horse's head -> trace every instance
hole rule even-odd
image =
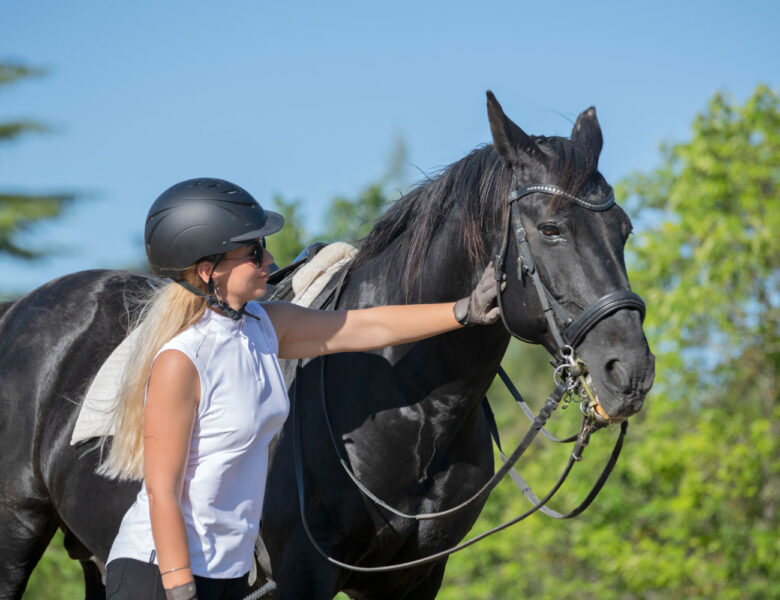
[[[493,94],[488,91],[488,112],[495,148],[513,175],[512,198],[507,209],[504,244],[495,254],[503,254],[502,269],[507,275],[507,286],[501,300],[506,326],[523,338],[542,344],[555,356],[567,345],[573,346],[575,355],[585,363],[599,401],[598,413],[618,420],[636,413],[641,407],[654,379],[654,357],[650,351],[642,327],[644,305],[636,295],[631,293],[622,251],[631,229],[630,220],[621,208],[613,203],[611,188],[596,168],[602,145],[602,136],[594,107],[579,114],[570,139],[531,137],[507,118]]]

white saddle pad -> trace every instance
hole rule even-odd
[[[134,330],[112,353],[100,369],[92,382],[82,403],[80,412],[70,440],[71,446],[94,437],[110,436],[114,434],[110,417],[115,406],[119,384],[127,362],[134,352],[138,333]],[[333,275],[356,255],[357,250],[350,245],[342,242],[336,242],[325,247],[295,273],[293,277],[294,304],[307,307],[319,294]]]
[[[99,370],[92,382],[82,403],[80,412],[70,440],[70,445],[95,437],[110,436],[114,434],[110,417],[115,406],[119,384],[127,362],[135,350],[135,346],[138,336],[135,329],[111,354]]]
[[[308,262],[293,275],[292,285],[295,296],[291,302],[301,306],[309,306],[320,293],[334,274],[357,255],[357,250],[352,246],[343,242],[335,242],[323,248]]]

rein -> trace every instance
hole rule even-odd
[[[308,538],[315,549],[325,560],[341,568],[357,572],[368,573],[387,572],[419,566],[439,560],[468,547],[523,520],[544,507],[565,481],[573,466],[580,458],[594,428],[583,418],[583,426],[565,469],[558,480],[543,498],[535,503],[528,511],[509,521],[448,549],[411,561],[375,567],[364,567],[339,561],[328,554],[315,539],[305,515],[305,490],[302,467],[301,452],[301,421],[298,410],[299,404],[297,397],[297,375],[294,384],[292,410],[293,428],[293,452],[300,513],[303,526]],[[531,443],[561,400],[566,390],[562,384],[558,384],[543,406],[523,440],[500,470],[501,478],[520,457]],[[587,496],[576,508],[565,515],[550,510],[554,519],[570,519],[582,513],[594,500],[609,477],[619,456],[629,422],[625,421],[621,425],[621,432],[611,456],[595,485]],[[450,514],[472,500],[439,514]],[[482,495],[490,482],[478,492],[476,496]]]
[[[592,433],[607,423],[596,411],[597,400],[588,383],[587,369],[583,361],[576,359],[574,350],[594,326],[608,316],[624,308],[639,310],[644,320],[646,306],[640,296],[628,290],[619,290],[608,293],[586,308],[576,320],[572,319],[554,298],[541,280],[532,255],[525,230],[522,226],[517,201],[530,194],[541,193],[564,197],[589,210],[600,211],[609,210],[615,203],[612,193],[601,202],[587,201],[550,185],[535,184],[516,189],[509,196],[510,212],[500,253],[496,257],[497,302],[503,324],[511,335],[529,343],[509,327],[504,310],[501,287],[505,272],[504,266],[513,227],[518,251],[518,279],[522,281],[526,275],[532,279],[549,329],[557,345],[555,369],[556,387],[535,418],[502,368],[498,373],[533,424],[508,459],[504,454],[497,437],[494,437],[504,464],[473,496],[455,506],[435,513],[407,514],[391,506],[372,493],[354,474],[338,447],[328,414],[325,390],[325,356],[321,357],[319,385],[324,416],[332,445],[345,472],[364,496],[396,516],[419,521],[449,516],[489,494],[509,472],[533,506],[520,516],[453,547],[413,561],[375,567],[363,567],[339,561],[325,552],[314,538],[305,515],[305,491],[301,452],[301,422],[297,392],[302,361],[298,361],[292,394],[293,452],[301,522],[308,537],[317,552],[329,562],[344,569],[367,573],[385,572],[419,566],[444,558],[512,525],[540,510],[552,518],[569,519],[581,514],[595,499],[610,475],[619,456],[628,426],[628,421],[621,422],[621,431],[611,455],[598,479],[584,500],[573,510],[564,515],[545,506],[567,478],[574,463],[580,461]],[[556,442],[575,442],[564,471],[548,493],[540,500],[513,467],[541,431]],[[544,430],[544,425],[562,400],[566,406],[570,400],[579,401],[574,390],[579,390],[583,418],[579,433],[561,441]],[[322,306],[331,302],[336,307],[349,271],[346,266],[337,286],[325,299]],[[563,323],[563,332],[557,322]]]

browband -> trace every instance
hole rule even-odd
[[[592,202],[566,192],[555,186],[546,184],[534,184],[515,189],[508,195],[511,203],[527,195],[534,193],[544,193],[556,196],[561,196],[576,203],[580,206],[589,210],[598,211],[605,211],[612,207],[615,203],[614,194],[611,190],[608,196],[599,202]]]

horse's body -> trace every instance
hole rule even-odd
[[[0,319],[0,448],[4,466],[0,489],[0,600],[20,597],[29,574],[58,526],[64,528],[70,554],[84,563],[89,598],[102,594],[90,556],[105,560],[122,517],[140,484],[110,482],[93,473],[99,456],[95,443],[68,446],[81,398],[100,365],[126,334],[126,297],[145,289],[144,276],[95,270],[53,281],[13,304]],[[407,513],[432,512],[453,506],[475,492],[494,472],[487,423],[479,407],[508,343],[509,334],[499,325],[462,329],[424,341],[372,352],[336,355],[327,359],[324,391],[339,447],[360,479],[383,500]],[[502,240],[510,181],[551,183],[585,196],[602,196],[607,186],[595,167],[602,141],[593,110],[582,114],[570,139],[528,139],[491,98],[488,108],[496,146],[479,149],[398,203],[370,234],[344,285],[337,308],[353,308],[392,303],[450,301],[468,294]],[[318,544],[337,559],[366,566],[402,562],[450,547],[464,536],[481,510],[481,500],[453,516],[426,522],[400,518],[368,502],[347,478],[332,446],[320,408],[322,358],[305,363],[295,384],[301,415],[303,474],[306,486],[306,515]],[[262,527],[278,589],[274,599],[327,599],[344,589],[355,598],[432,599],[440,586],[446,559],[391,574],[363,574],[337,568],[318,555],[305,534],[298,510],[290,421],[275,447],[268,480]],[[597,214],[572,205],[550,206],[549,197],[531,196],[521,209],[541,274],[554,297],[575,315],[607,291],[628,288],[621,249],[631,225],[618,207]],[[637,411],[652,382],[653,364],[636,311],[622,310],[601,321],[577,350],[589,366],[603,408],[611,417],[623,418]],[[521,334],[554,350],[532,288],[510,267],[504,299],[506,321]],[[294,364],[285,364],[287,383],[292,384]],[[510,248],[506,263],[514,266],[518,250]]]

